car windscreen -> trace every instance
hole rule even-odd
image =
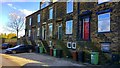
[[[12,48],[17,48],[23,45],[19,45]]]
[[[8,46],[8,44],[2,44],[2,46]]]

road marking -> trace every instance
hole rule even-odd
[[[19,57],[9,55],[5,54],[0,54],[0,56],[1,56],[7,59],[12,61],[13,62],[17,63],[18,65],[23,66],[26,64],[31,63],[39,63],[43,65],[41,66],[48,66],[48,65],[42,62],[40,62],[28,59]]]

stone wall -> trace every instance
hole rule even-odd
[[[35,28],[37,32],[37,28],[40,27],[40,32],[42,29],[43,23],[46,22],[47,36],[47,41],[49,45],[49,41],[53,40],[50,37],[49,39],[48,32],[48,25],[49,23],[53,23],[53,37],[57,38],[58,36],[57,37],[58,31],[58,25],[61,24],[62,24],[62,36],[63,34],[62,38],[63,42],[67,45],[68,40],[69,41],[78,43],[77,44],[77,50],[85,49],[88,50],[93,50],[95,49],[90,47],[94,46],[99,48],[97,49],[101,49],[101,45],[100,42],[111,42],[110,46],[111,50],[112,51],[116,51],[120,50],[118,47],[120,47],[119,45],[120,43],[118,39],[120,39],[119,35],[118,37],[119,27],[120,29],[119,22],[120,9],[119,6],[120,2],[115,2],[99,4],[99,6],[97,2],[83,2],[78,5],[78,2],[75,2],[74,5],[74,12],[70,14],[66,14],[66,3],[64,2],[60,3],[56,3],[52,4],[49,6],[43,9],[38,11],[31,15],[27,17],[26,18],[26,34],[27,34],[28,34],[28,30],[31,28]],[[109,18],[111,19],[110,22],[110,26],[111,32],[107,33],[98,33],[98,15],[96,13],[103,10],[107,10],[105,9],[112,9],[112,12],[110,12],[111,17]],[[77,23],[80,23],[81,21],[78,17],[78,16],[80,17],[83,12],[88,11],[88,10],[92,12],[93,13],[89,16],[91,16],[90,19],[91,17],[90,24],[90,40],[88,41],[83,40],[80,36],[81,36],[81,32],[82,28],[81,30],[82,25]],[[66,21],[72,19],[73,19],[73,34],[69,35],[67,35],[65,34],[66,28]],[[49,8],[52,6],[54,10],[53,11],[54,14],[53,19],[50,20],[48,19],[49,15]],[[34,23],[34,25],[32,24],[33,27],[31,27],[28,25],[29,21],[29,17],[32,16],[33,20],[32,23]],[[40,13],[41,13],[41,21],[39,25],[37,22],[37,14]],[[39,33],[42,34],[42,33],[43,32]],[[28,36],[28,35],[25,35],[27,36]],[[37,39],[37,36],[36,37]]]

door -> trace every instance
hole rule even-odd
[[[90,30],[89,25],[89,18],[84,18],[83,21],[83,39],[85,40],[89,40],[89,34],[90,36],[89,32],[89,28]]]
[[[62,27],[61,23],[58,27],[58,39],[61,40],[62,38]]]
[[[46,30],[45,26],[42,26],[42,39],[46,40]]]
[[[44,29],[44,40],[46,40],[46,29]]]
[[[25,46],[21,46],[17,48],[16,51],[19,52],[26,52],[26,50]]]
[[[35,29],[33,29],[32,32],[32,39],[35,40]]]

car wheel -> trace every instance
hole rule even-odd
[[[13,54],[16,54],[16,51],[12,51]]]
[[[31,49],[27,52],[31,53],[32,51],[32,49]]]

